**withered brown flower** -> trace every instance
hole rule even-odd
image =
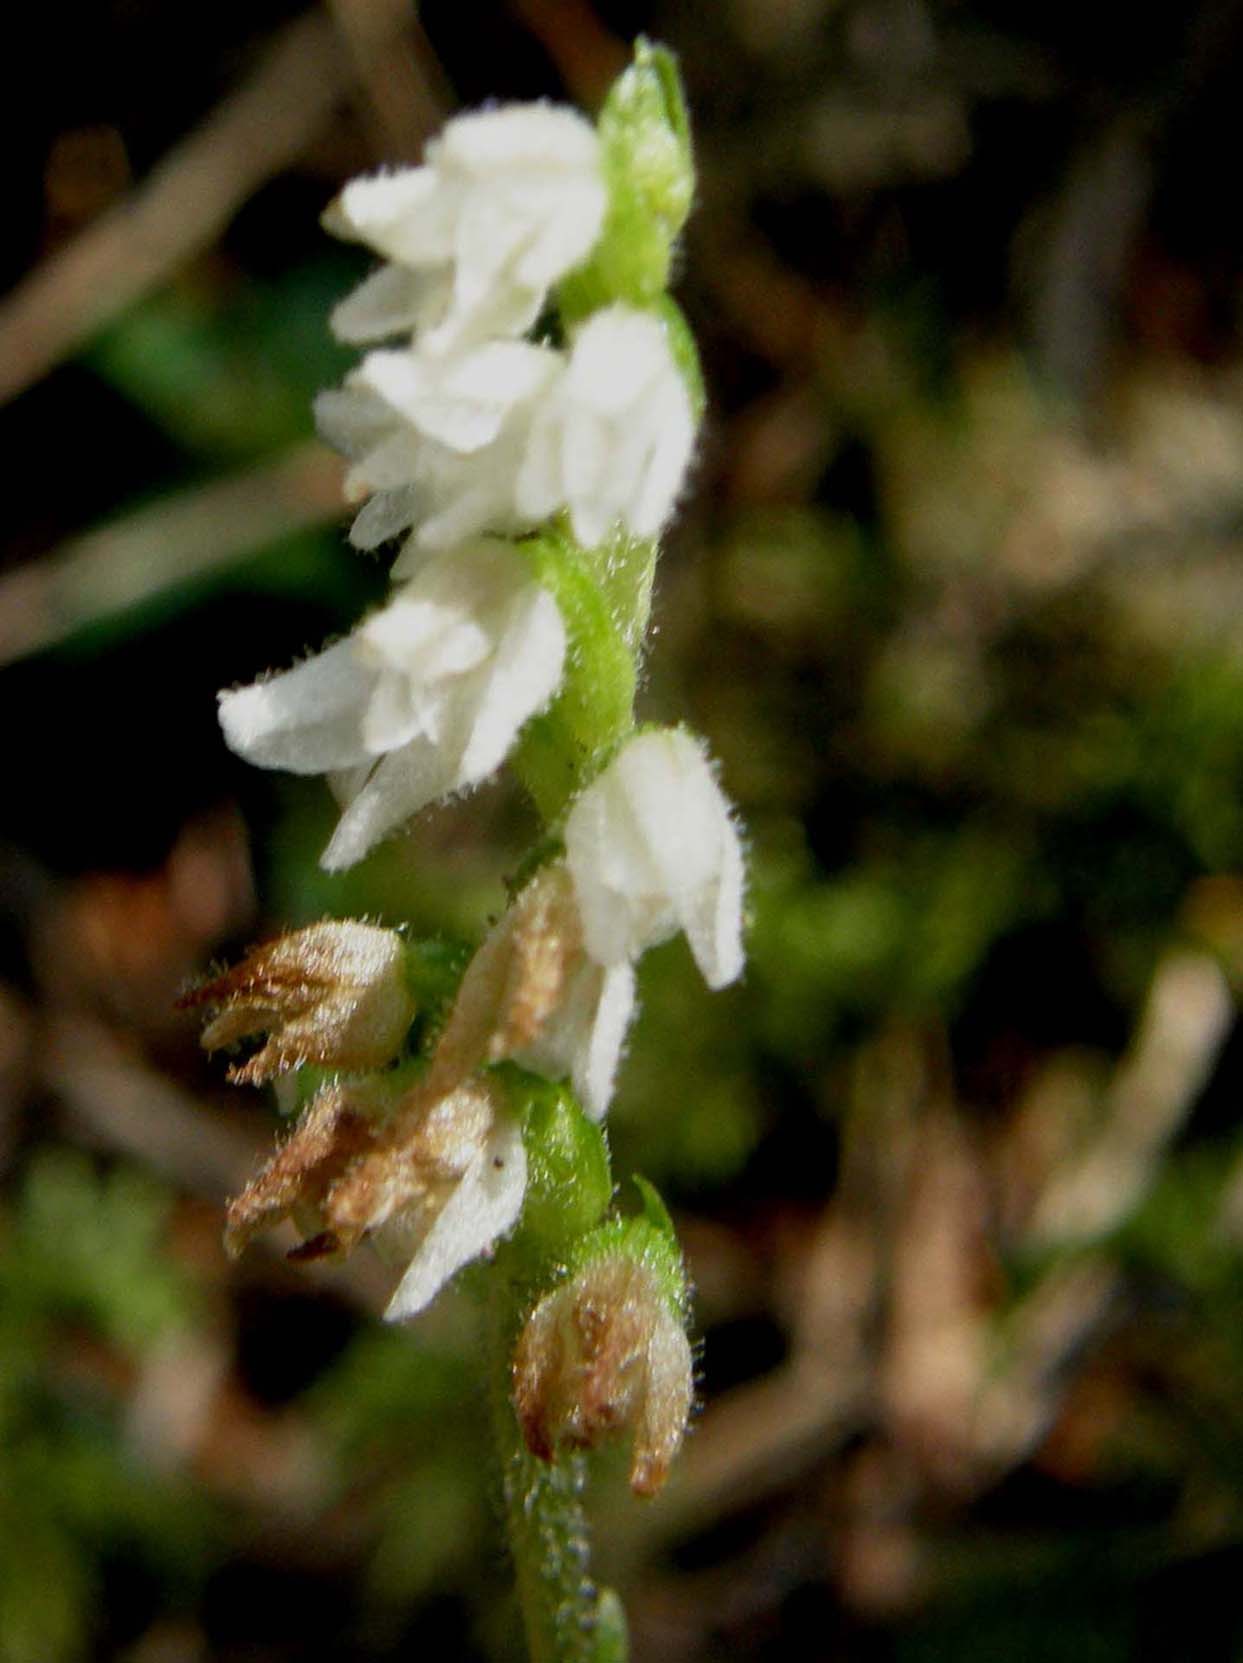
[[[630,1483],[635,1493],[649,1497],[660,1490],[685,1432],[693,1395],[692,1357],[684,1329],[647,1266],[620,1250],[589,1264],[537,1303],[520,1336],[513,1363],[513,1403],[529,1449],[544,1460],[551,1459],[560,1444],[589,1449],[620,1430],[633,1432]]]
[[[417,1007],[404,975],[404,948],[395,931],[353,921],[326,921],[283,936],[252,951],[237,966],[185,995],[179,1002],[182,1007],[215,1006],[216,1014],[203,1030],[202,1045],[211,1051],[263,1032],[270,1037],[248,1061],[229,1070],[231,1080],[258,1085],[292,1068],[309,1064],[358,1073],[384,1066],[398,1054]]]

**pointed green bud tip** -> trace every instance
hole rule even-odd
[[[635,1174],[632,1181],[639,1193],[642,1204],[642,1216],[672,1244],[676,1246],[677,1240],[672,1219],[662,1197],[653,1185],[641,1175]]]
[[[628,1663],[628,1634],[623,1606],[615,1590],[606,1587],[599,1591],[595,1613],[595,1663]]]
[[[601,237],[587,262],[565,278],[557,291],[563,321],[572,325],[602,307],[620,302],[638,307],[654,305],[669,284],[674,244],[689,214],[694,196],[695,178],[687,112],[675,58],[668,50],[641,39],[636,44],[633,64],[613,83],[597,122],[609,201]]]
[[[601,113],[600,130],[603,142],[650,213],[662,220],[668,238],[675,237],[686,222],[693,199],[695,181],[686,104],[676,60],[669,50],[640,38],[636,43],[633,62],[612,87]]]

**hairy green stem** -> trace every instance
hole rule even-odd
[[[529,723],[511,760],[513,768],[531,796],[547,828],[557,823],[569,801],[586,785],[622,739],[633,730],[637,657],[647,625],[656,553],[655,542],[620,539],[599,557],[582,550],[564,529],[554,529],[525,540],[521,546],[534,575],[555,597],[567,630],[568,648],[561,690],[549,709]]]
[[[493,1274],[489,1312],[491,1415],[500,1472],[506,1528],[531,1663],[624,1663],[626,1648],[624,1617],[615,1594],[598,1588],[589,1574],[590,1540],[582,1499],[586,1476],[586,1460],[581,1454],[562,1454],[549,1463],[536,1458],[526,1449],[511,1401],[511,1359],[525,1302],[522,1282],[509,1273],[503,1248]]]

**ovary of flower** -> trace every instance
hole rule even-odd
[[[341,389],[321,394],[315,404],[320,435],[353,462],[345,482],[350,499],[370,498],[356,518],[349,535],[356,546],[370,550],[419,522],[414,550],[445,548],[483,531],[514,532],[528,525],[516,503],[516,481],[525,456],[533,411],[565,370],[556,351],[524,342],[496,341],[441,359],[408,348],[370,353]],[[411,561],[395,569],[404,576]]]
[[[517,485],[517,509],[535,522],[567,506],[576,538],[588,548],[601,543],[619,524],[635,538],[655,537],[672,514],[693,450],[695,423],[687,387],[672,355],[664,325],[655,314],[616,305],[595,314],[576,332],[565,375],[545,393],[537,408]]]
[[[543,104],[512,105],[456,117],[427,149],[425,165],[360,178],[348,184],[323,217],[326,228],[344,238],[365,243],[399,269],[379,271],[339,307],[332,322],[344,340],[377,340],[404,330],[419,330],[422,344],[433,353],[451,351],[466,341],[523,334],[537,319],[550,287],[586,257],[601,233],[607,195],[601,169],[599,141],[591,124],[575,111]]]
[[[329,772],[346,807],[322,860],[328,870],[345,868],[430,802],[480,782],[500,765],[522,725],[551,699],[561,679],[566,634],[553,597],[532,580],[511,545],[482,539],[429,560],[385,608],[366,621],[349,637],[289,671],[220,696],[220,720],[229,747],[253,764],[307,774]]]
[[[743,967],[742,930],[743,860],[738,833],[701,745],[681,730],[643,732],[628,741],[604,771],[577,797],[565,824],[566,861],[574,882],[588,953],[605,967],[635,960],[641,952],[683,929],[700,970],[710,987],[719,988],[737,979]]]

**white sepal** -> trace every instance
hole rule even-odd
[[[684,731],[663,730],[643,733],[628,741],[609,765],[575,801],[565,825],[566,860],[575,885],[587,950],[600,964],[615,965],[636,959],[644,950],[683,929],[701,972],[711,988],[720,988],[736,979],[743,967],[742,932],[743,861],[737,829],[702,747]]]
[[[269,676],[249,686],[225,691],[219,695],[219,719],[228,748],[255,765],[309,775],[358,765],[367,756],[362,740],[362,724],[374,685],[374,674],[361,660],[352,639],[339,642],[284,673]]]
[[[386,263],[378,268],[333,309],[329,325],[338,340],[349,344],[364,345],[401,335],[411,334],[432,326],[444,313],[450,297],[451,284],[446,274],[416,271]]]

